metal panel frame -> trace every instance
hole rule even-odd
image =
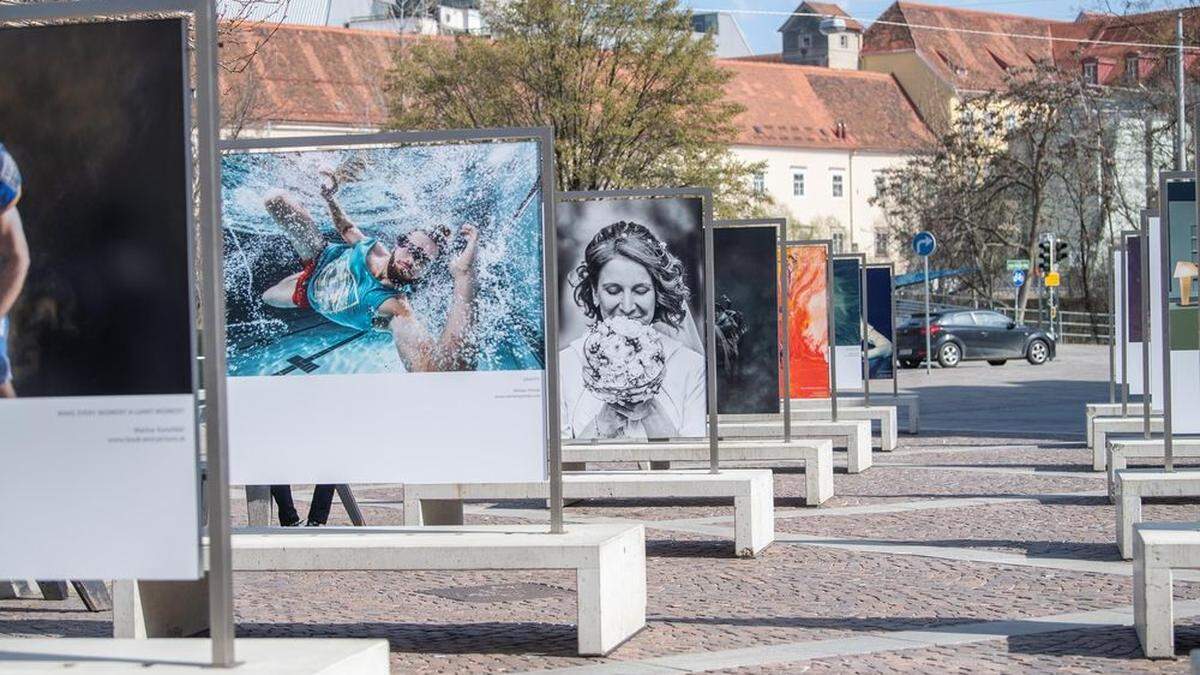
[[[887,269],[889,276],[889,298],[892,330],[890,338],[893,346],[892,351],[892,372],[893,396],[897,398],[899,394],[898,385],[898,375],[899,371],[898,362],[896,328],[895,289],[894,281],[895,277],[895,263],[868,263],[865,269]],[[869,358],[868,360],[868,377],[869,375]]]
[[[1130,239],[1135,237],[1143,269],[1147,264],[1145,256],[1145,230],[1128,229],[1120,233],[1120,250],[1122,261],[1121,267],[1123,285],[1121,299],[1125,324],[1123,332],[1124,338],[1122,342],[1121,365],[1126,381],[1123,393],[1122,406],[1122,416],[1128,416],[1128,399],[1130,394],[1128,349],[1131,342],[1129,327],[1133,317],[1129,317],[1129,288],[1131,281],[1129,273],[1129,253]],[[1143,303],[1143,312],[1140,318],[1142,325],[1143,364],[1146,362],[1145,355],[1149,348],[1148,334],[1145,330],[1145,318],[1149,311],[1149,307]],[[1143,407],[1149,406],[1149,382],[1143,371],[1142,387]],[[1143,286],[1146,275],[1139,271],[1139,284]],[[1139,295],[1144,299],[1146,293],[1142,291]]]
[[[1108,363],[1109,369],[1108,378],[1109,404],[1116,404],[1116,360],[1117,298],[1112,297],[1110,292],[1109,304],[1110,313],[1108,345]],[[1110,270],[1116,270],[1117,252],[1114,248],[1109,251],[1108,261]],[[1115,291],[1115,281],[1109,285]],[[1040,321],[1040,307],[1039,309],[1039,323]]]
[[[200,298],[205,328],[203,344],[207,446],[208,538],[210,543],[208,580],[212,662],[215,667],[236,666],[235,654],[229,518],[227,448],[225,444],[224,347],[223,297],[220,256],[214,260],[213,251],[221,252],[214,225],[219,211],[219,176],[216,165],[219,107],[216,79],[216,20],[214,3],[204,0],[78,0],[67,2],[0,6],[0,23],[29,21],[73,24],[99,20],[106,21],[141,20],[143,15],[181,14],[181,29],[186,31],[189,17],[195,29],[196,117],[191,116],[190,67],[187,38],[184,34],[183,82],[187,191],[189,198],[187,215],[189,255],[189,279],[195,279],[196,221],[194,206],[199,203],[203,283]],[[194,329],[192,333],[193,398],[196,402],[195,421],[199,427],[197,346]],[[198,154],[199,193],[192,191],[192,149]],[[200,434],[196,433],[197,488],[200,482]],[[195,294],[193,284],[189,283],[192,319],[195,326]],[[197,128],[196,145],[192,144],[192,122]],[[197,522],[198,541],[202,530]]]
[[[1143,407],[1143,434],[1146,439],[1151,438],[1151,412],[1153,405],[1153,384],[1151,380],[1151,352],[1153,327],[1150,289],[1151,283],[1150,273],[1151,263],[1149,258],[1150,244],[1150,219],[1158,217],[1157,211],[1142,210],[1140,217],[1141,225],[1141,258],[1143,262],[1141,272],[1141,289],[1143,313],[1142,319],[1143,333],[1142,365],[1144,386]]]
[[[1119,361],[1121,377],[1121,417],[1128,416],[1128,404],[1130,389],[1128,367],[1128,346],[1130,341],[1128,327],[1129,320],[1128,313],[1128,259],[1126,247],[1126,232],[1119,234],[1120,244],[1114,248],[1114,254],[1119,261],[1119,270],[1121,282],[1120,286],[1116,288],[1119,296],[1117,300],[1120,306],[1121,324],[1119,331],[1121,337],[1119,345]]]
[[[1159,227],[1160,245],[1160,275],[1162,292],[1159,299],[1163,318],[1162,344],[1163,358],[1163,417],[1164,463],[1166,471],[1174,471],[1172,415],[1171,366],[1169,297],[1172,281],[1170,266],[1170,211],[1167,199],[1167,183],[1192,181],[1194,185],[1198,183],[1195,171],[1160,172],[1159,181],[1160,223]],[[1200,197],[1195,202],[1200,209]]]
[[[719,437],[716,388],[715,301],[715,277],[713,265],[713,198],[711,188],[677,188],[627,189],[603,191],[571,191],[559,193],[557,203],[572,201],[593,201],[694,198],[702,201],[702,227],[704,234],[705,302],[707,316],[705,321],[706,373],[708,436],[710,454],[709,471],[714,474],[719,472]],[[556,298],[553,314],[557,317],[558,303]],[[556,290],[558,282],[557,277],[554,281]],[[561,428],[558,433],[561,437]]]
[[[553,158],[553,130],[543,127],[528,128],[405,132],[395,131],[353,135],[329,135],[304,137],[242,139],[220,143],[221,150],[228,152],[261,152],[345,149],[388,148],[427,145],[449,145],[467,143],[538,142],[540,184],[542,192],[544,317],[546,362],[543,371],[543,462],[548,464],[547,474],[550,482],[551,532],[557,534],[564,533],[562,490],[561,432],[559,426],[558,327],[557,246],[554,214],[556,201]]]
[[[769,218],[765,219],[716,220],[712,225],[717,229],[743,229],[774,228],[776,232],[776,243],[777,299],[776,314],[782,322],[781,331],[784,337],[783,344],[788,345],[788,305],[787,301],[788,283],[787,275],[782,273],[786,264],[786,248],[785,239],[787,223],[786,218]],[[782,358],[782,371],[783,385],[782,398],[784,442],[791,443],[791,401],[789,393],[790,389],[790,358]]]
[[[834,312],[833,283],[833,243],[831,239],[821,239],[819,240],[791,240],[784,243],[786,247],[814,246],[813,247],[823,246],[826,251],[826,289],[828,344],[829,354],[828,358],[831,413],[831,421],[838,422],[838,401],[836,381],[836,330]],[[790,360],[790,342],[784,352]],[[787,273],[785,257],[785,274]],[[790,390],[787,395],[790,399]]]

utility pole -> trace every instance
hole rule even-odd
[[[1183,12],[1178,12],[1177,17],[1177,110],[1176,140],[1175,155],[1176,162],[1175,170],[1180,171],[1186,170],[1185,146],[1185,131],[1187,127],[1185,107],[1185,75],[1184,52],[1184,33]]]

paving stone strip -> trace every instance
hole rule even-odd
[[[1132,607],[1120,606],[1108,609],[1010,620],[989,621],[946,626],[941,628],[892,632],[876,632],[858,637],[800,642],[707,652],[694,652],[634,661],[611,662],[587,666],[533,672],[579,675],[614,673],[637,675],[645,674],[702,672],[722,669],[799,663],[815,659],[845,656],[856,656],[893,651],[970,644],[1054,632],[1132,626]],[[1175,619],[1200,616],[1200,600],[1175,602]]]
[[[1026,475],[1052,477],[1065,477],[1095,479],[1105,480],[1106,476],[1103,472],[1044,470],[1031,467],[971,466],[949,465],[930,465],[889,462],[876,462],[873,467],[896,468],[963,473],[1007,474],[1012,475]]]

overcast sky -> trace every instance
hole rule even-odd
[[[734,11],[741,10],[792,12],[800,5],[800,0],[682,0],[683,5],[696,9],[719,9],[732,11],[756,54],[780,52],[781,40],[777,30],[788,17],[781,15],[756,15]],[[1098,4],[1090,0],[1031,0],[920,0],[926,3],[1057,19],[1070,20],[1076,16],[1082,4],[1092,8]],[[892,0],[843,0],[837,3],[849,14],[867,24],[892,4]]]

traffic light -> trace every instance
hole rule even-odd
[[[1055,241],[1055,253],[1054,260],[1056,264],[1067,259],[1069,254],[1068,249],[1069,247],[1068,242],[1062,241]]]
[[[1039,242],[1038,265],[1038,270],[1045,274],[1051,271],[1051,242],[1048,240],[1043,240]]]

